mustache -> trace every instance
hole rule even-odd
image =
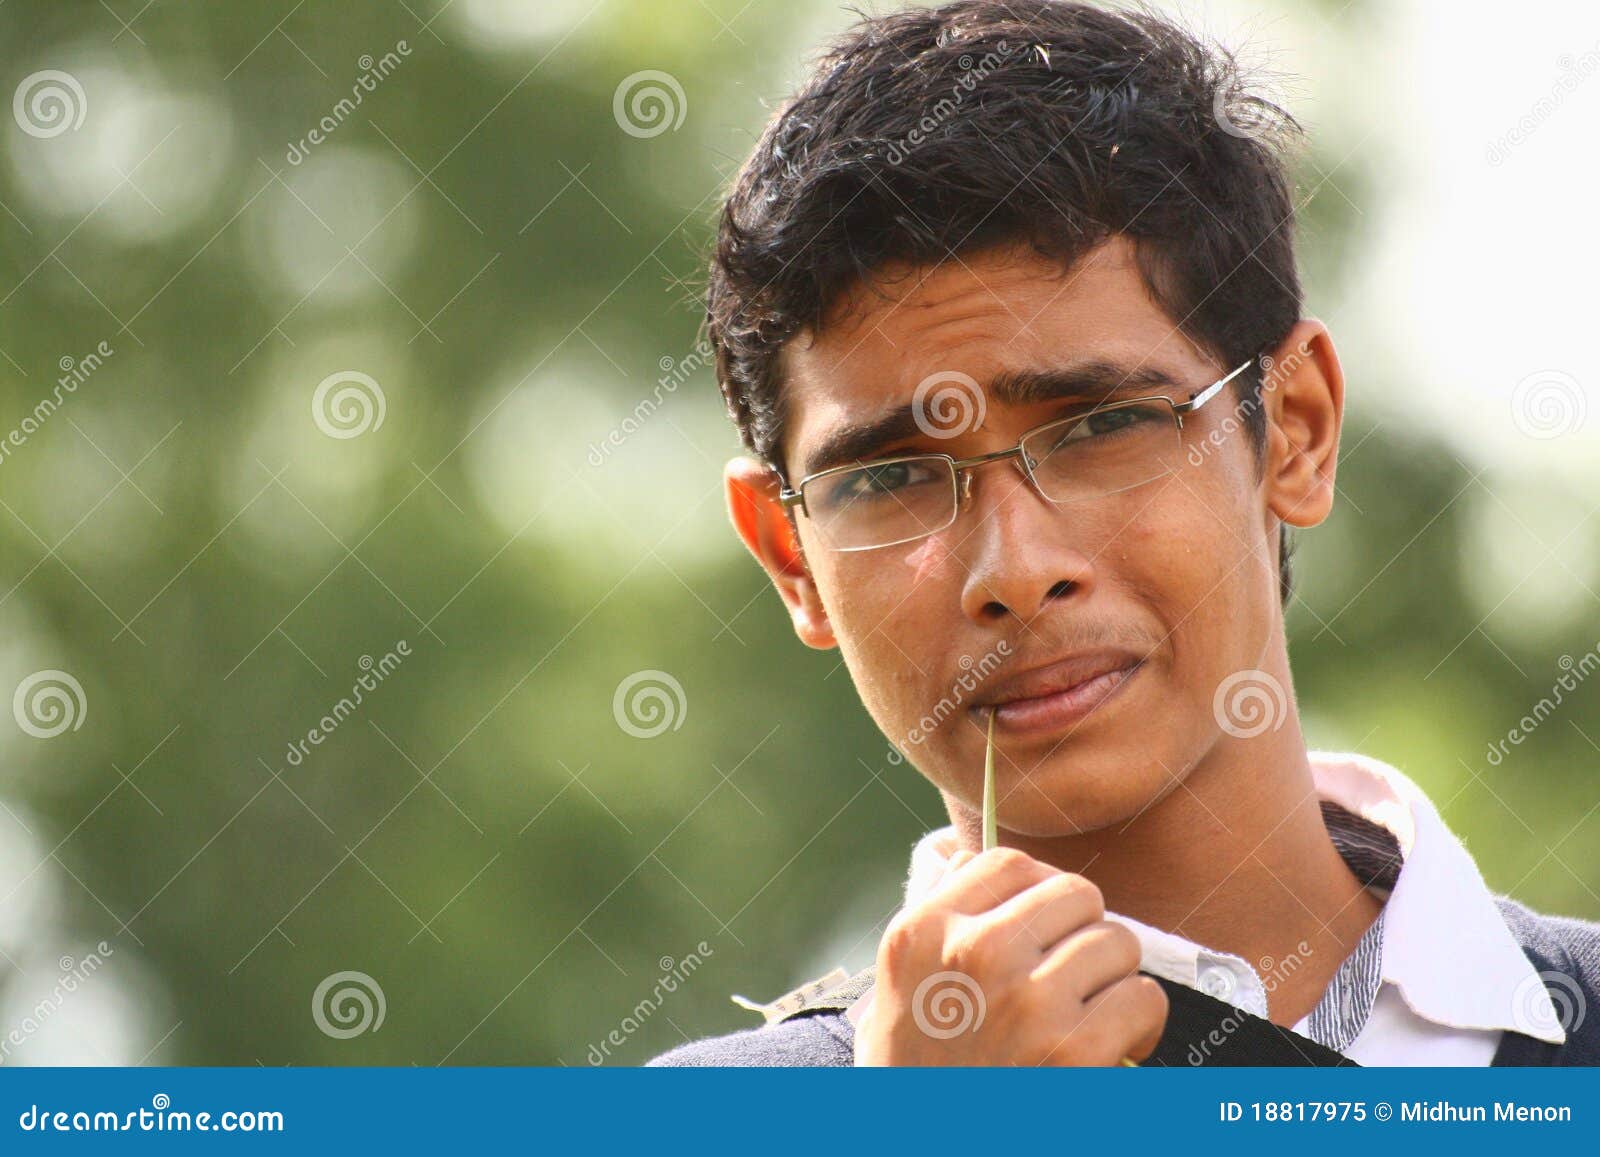
[[[1156,645],[1147,639],[1103,632],[1069,634],[1055,638],[1045,637],[1039,632],[1024,629],[1015,637],[998,640],[983,653],[1000,655],[999,663],[992,668],[1010,673],[1048,665],[1068,656],[1104,651],[1124,651],[1144,659],[1154,652]],[[966,669],[969,655],[963,655],[956,661],[959,667]]]

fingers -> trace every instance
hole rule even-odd
[[[1129,979],[1128,984],[1136,983],[1151,995],[1141,998],[1148,1001],[1152,1011],[1146,1024],[1145,1033],[1124,1053],[1128,1058],[1137,1061],[1143,1061],[1153,1054],[1164,1033],[1170,1005],[1169,999],[1159,983],[1149,976],[1138,975]]]
[[[1091,1003],[1089,1016],[1104,1016],[1118,1018],[1123,1026],[1121,1040],[1126,1041],[1129,1027],[1138,1034],[1132,1041],[1112,1050],[1122,1054],[1107,1063],[1116,1064],[1124,1056],[1136,1061],[1144,1061],[1155,1051],[1164,1032],[1169,1010],[1169,1000],[1163,988],[1153,977],[1136,973],[1107,989]]]
[[[1054,946],[1032,973],[1033,978],[1050,985],[1058,985],[1080,1000],[1087,1002],[1093,995],[1135,972],[1141,959],[1140,944],[1132,932],[1119,923],[1102,919],[1081,927]]]
[[[1017,948],[1043,954],[1070,935],[1104,916],[1103,896],[1097,886],[1083,876],[1060,872],[1034,884],[979,919],[1010,926]]]
[[[1070,1029],[1052,1044],[1042,1063],[1050,1065],[1116,1065],[1125,1057],[1138,1061],[1146,1059],[1155,1051],[1164,1030],[1169,1008],[1166,993],[1153,978],[1136,973],[1105,989],[1085,1005],[1083,1014]]]
[[[889,1000],[900,1015],[866,1018],[858,1028],[858,1054],[885,1064],[990,1064],[1113,1065],[1125,1058],[1149,1057],[1160,1041],[1168,1013],[1166,993],[1152,978],[1139,975],[1140,943],[1124,924],[1106,918],[1102,893],[1091,881],[1044,863],[1012,847],[980,852],[959,850],[947,859],[942,876],[928,895],[892,918],[880,942],[875,1005]],[[989,1017],[1005,1031],[935,1039],[922,1029],[912,1005],[929,975],[958,972],[986,995]]]
[[[1049,876],[1062,874],[1057,870],[1016,849],[999,847],[974,856],[969,853],[958,865],[954,861],[965,853],[958,852],[952,859],[952,865],[937,889],[937,906],[948,913],[971,915],[987,912]]]

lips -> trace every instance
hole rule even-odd
[[[997,729],[1015,732],[1055,730],[1078,723],[1116,694],[1142,667],[1142,657],[1134,652],[1113,648],[1081,653],[994,681],[972,710],[981,716],[993,710]]]

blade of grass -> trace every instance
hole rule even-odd
[[[989,719],[985,760],[983,806],[983,850],[987,851],[997,846],[997,828],[995,794],[994,761],[994,725],[995,711],[991,709]]]

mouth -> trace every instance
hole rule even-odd
[[[987,699],[970,709],[980,725],[987,727],[987,716],[993,714],[997,733],[1008,733],[1014,736],[1051,734],[1076,726],[1115,698],[1143,667],[1144,659],[1129,652],[1107,651],[1073,657],[1020,674],[1008,683],[998,686]]]

